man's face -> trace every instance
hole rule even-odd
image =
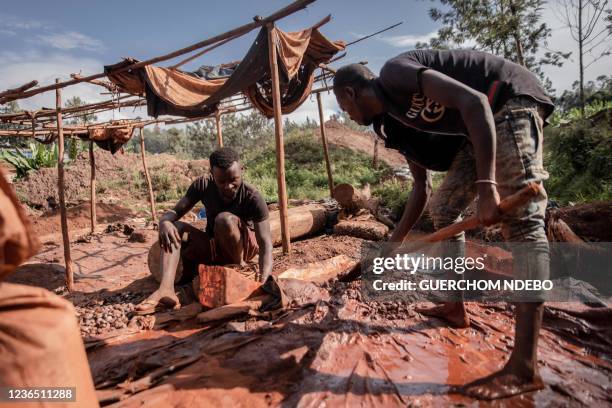
[[[233,162],[231,166],[227,169],[222,169],[215,166],[211,167],[211,172],[214,181],[220,193],[222,200],[227,203],[233,201],[242,182],[242,166],[237,162]]]
[[[370,109],[366,107],[362,96],[357,94],[353,88],[349,87],[347,87],[340,89],[333,89],[340,108],[347,113],[352,120],[363,126],[368,126],[372,124],[373,116]]]

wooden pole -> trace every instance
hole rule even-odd
[[[218,109],[215,113],[215,119],[217,131],[218,145],[219,148],[222,148],[223,146],[222,130],[221,115],[219,110]]]
[[[325,125],[322,103],[321,93],[316,93],[319,114],[321,135],[324,154],[328,179],[328,183],[330,191],[330,197],[333,197],[334,186],[331,165],[329,157],[328,147],[327,143]]]
[[[74,288],[74,280],[70,250],[70,246],[67,221],[65,198],[64,167],[64,141],[62,117],[61,106],[61,88],[56,88],[56,115],[58,138],[58,191],[60,210],[60,218],[64,252],[66,275],[66,283],[68,291],[72,292]],[[59,79],[56,79],[56,83],[59,83]]]
[[[372,165],[374,169],[378,169],[379,165],[379,138],[377,137],[375,137],[374,149],[373,154],[373,158]]]
[[[95,165],[94,146],[94,142],[90,140],[89,145],[90,171],[90,213],[91,229],[91,233],[94,234],[95,232],[95,228],[97,223],[96,206],[97,199],[96,198],[96,170]]]
[[[155,208],[155,203],[151,181],[146,162],[145,155],[144,130],[141,126],[140,131],[140,146],[141,154],[145,176],[147,183],[148,190],[151,215],[153,221],[156,222],[157,220]]]
[[[289,253],[291,249],[288,219],[288,201],[286,189],[285,172],[283,130],[283,125],[281,108],[280,89],[278,70],[276,43],[276,34],[273,23],[267,24],[268,34],[268,40],[270,71],[271,75],[275,129],[276,158],[277,166],[277,178],[282,239],[283,253]]]

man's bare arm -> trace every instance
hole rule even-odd
[[[414,181],[412,191],[408,200],[405,205],[404,212],[393,233],[389,240],[391,242],[401,242],[409,232],[421,216],[425,209],[430,196],[432,188],[430,175],[425,168],[411,162],[408,162]]]
[[[172,210],[168,211],[160,218],[159,225],[159,237],[160,245],[165,249],[170,249],[171,245],[178,247],[178,245],[181,240],[178,231],[174,225],[174,223],[184,216],[189,211],[194,207],[195,203],[190,200],[187,196],[185,196],[179,200]]]
[[[254,224],[256,238],[259,248],[259,268],[261,275],[261,281],[263,282],[271,275],[273,262],[272,255],[272,244],[269,219]]]
[[[490,180],[495,181],[495,168],[496,136],[494,118],[486,96],[456,80],[434,70],[425,70],[422,75],[422,90],[425,96],[447,107],[459,110],[473,146],[475,155],[477,176],[478,180]],[[497,216],[499,199],[495,185],[491,183],[478,183],[479,203],[478,216],[481,222],[488,224],[494,221]]]

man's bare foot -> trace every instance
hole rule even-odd
[[[462,302],[454,302],[452,303],[444,303],[440,305],[432,307],[414,308],[417,312],[427,316],[440,318],[445,320],[453,326],[457,328],[465,328],[470,326],[470,320]]]
[[[139,304],[134,310],[135,313],[141,315],[152,314],[161,309],[176,309],[180,308],[180,301],[174,291],[164,290],[160,288],[149,296],[149,297]]]
[[[540,390],[545,387],[543,382],[538,372],[528,375],[520,375],[507,368],[501,370],[486,377],[465,385],[458,390],[465,395],[476,399],[485,400],[490,400],[506,398],[529,392]]]

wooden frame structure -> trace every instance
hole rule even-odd
[[[276,21],[305,8],[316,0],[297,0],[265,18],[255,17],[254,21],[234,29],[165,55],[127,65],[113,71],[86,76],[71,74],[72,79],[62,82],[58,79],[53,84],[33,89],[39,82],[34,81],[0,93],[0,104],[54,90],[56,91],[56,108],[5,114],[0,114],[0,123],[8,123],[21,127],[13,130],[0,130],[0,136],[34,137],[51,133],[55,127],[59,152],[58,167],[58,188],[67,285],[69,291],[74,290],[74,281],[66,212],[64,177],[64,135],[74,136],[88,132],[91,127],[102,126],[109,128],[116,126],[111,123],[86,126],[64,126],[62,120],[127,107],[137,107],[146,105],[146,100],[139,97],[131,99],[132,95],[119,96],[115,99],[69,108],[61,108],[61,88],[85,82],[101,86],[114,93],[116,89],[112,83],[98,80],[110,74],[114,74],[168,60],[202,49],[189,57],[169,67],[176,68],[259,27],[267,27],[269,44],[275,44],[277,40],[273,25]],[[284,138],[280,94],[280,85],[276,47],[270,46],[269,51],[269,60],[272,82],[273,108],[274,112],[277,176],[283,252],[288,253],[291,249],[290,236],[288,221],[288,201],[285,177]],[[218,147],[223,147],[221,115],[252,109],[243,98],[229,98],[228,102],[237,102],[218,109],[212,116],[183,119],[139,120],[128,121],[129,125],[140,129],[140,146],[144,172],[148,188],[151,216],[154,221],[157,220],[153,191],[146,161],[143,127],[155,123],[176,124],[211,118],[213,116],[216,123]],[[321,93],[332,89],[326,86],[312,91],[317,97],[322,140],[331,197],[333,191],[333,179],[326,138]],[[90,173],[90,201],[91,233],[95,232],[97,222],[96,211],[96,173],[93,140],[89,142]],[[323,73],[315,78],[315,81],[330,79],[336,71],[326,66],[320,66]],[[396,26],[397,24],[348,44],[350,45]],[[330,21],[330,15],[316,25],[320,26]],[[342,58],[344,54],[331,61]],[[30,128],[24,128],[27,122]]]

